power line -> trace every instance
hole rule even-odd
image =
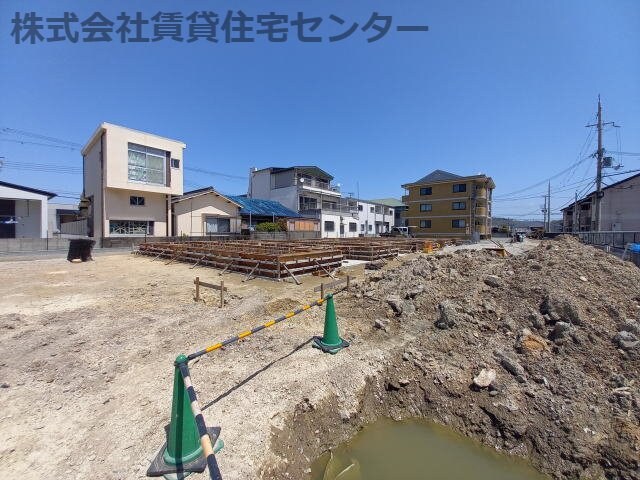
[[[593,128],[589,128],[586,139],[581,148],[577,156],[577,159],[582,158],[591,145],[593,139],[593,135],[595,130]],[[572,178],[576,171],[578,166],[576,166],[568,175],[566,179],[563,183],[563,185]],[[595,117],[593,116],[588,121]]]
[[[516,194],[535,188],[555,179],[579,165],[592,157],[594,155],[589,155],[576,162],[560,172],[559,172],[554,175],[534,184],[519,190],[518,190],[496,197],[496,199],[500,198],[509,197]]]
[[[0,163],[0,166],[10,169],[26,171],[61,173],[72,174],[81,174],[83,170],[79,167],[68,166],[49,164],[26,162],[20,162],[8,160],[5,160]]]
[[[34,138],[52,143],[55,143],[65,145],[68,147],[81,147],[82,145],[78,143],[70,141],[60,139],[22,130],[15,129],[6,127],[0,127],[0,133],[6,133]]]
[[[11,142],[26,145],[33,145],[50,147],[73,151],[75,150],[79,150],[79,148],[68,146],[50,144],[23,140],[10,139],[0,138],[0,141],[7,142]]]
[[[575,195],[580,199],[581,199],[584,194],[591,186],[595,184],[595,180],[591,180],[587,185],[580,190],[581,191]],[[560,212],[562,209],[575,202],[571,200],[570,200],[554,211],[556,213]]]
[[[538,193],[520,197],[493,199],[492,202],[516,201],[537,198],[546,195],[547,192],[540,192]],[[586,182],[590,182],[592,180],[589,178],[583,178],[581,180],[561,186],[568,188],[562,188],[551,190],[553,194],[571,190],[574,188],[569,188],[570,187],[582,184]]]
[[[640,172],[640,169],[632,169],[634,170],[629,170],[622,172],[618,172],[610,174],[604,175],[602,176],[607,177],[617,176],[630,173]]]
[[[21,144],[35,145],[56,148],[74,150],[79,150],[82,145],[78,143],[38,134],[6,127],[0,127],[0,133],[8,133],[25,136],[38,139],[61,144],[62,145],[57,145],[50,143],[45,143],[26,140],[0,138],[1,141],[11,142]],[[183,167],[185,171],[221,177],[232,180],[247,180],[248,177],[230,174],[194,167]]]
[[[520,214],[501,214],[498,216],[503,217],[501,216],[510,217],[519,217],[532,215],[536,215],[540,213],[539,209],[537,209],[533,211],[528,213]]]
[[[572,179],[578,166],[593,156],[591,155],[584,157],[583,156],[590,146],[593,139],[594,129],[590,128],[577,156],[577,161],[562,171],[548,178],[528,187],[515,191],[494,197],[494,200],[501,200],[526,191],[541,185],[559,177],[566,173],[568,173],[561,185],[564,186]],[[543,195],[547,192],[540,194]],[[590,120],[594,117],[590,117]]]
[[[65,195],[56,194],[57,199],[58,198],[75,199],[80,199],[80,195],[71,196]]]
[[[635,156],[640,156],[640,153],[628,152],[617,151],[613,151],[607,150],[607,153],[613,153],[618,155]]]
[[[590,180],[590,182],[575,195],[581,200],[585,198],[586,191],[595,183],[595,180]],[[640,169],[633,169],[635,170],[630,170],[623,172],[619,172],[603,175],[603,177],[610,177],[622,175],[630,173],[640,172]],[[561,206],[558,210],[553,210],[557,212],[569,205],[575,202],[571,200]]]
[[[228,179],[239,180],[247,180],[249,177],[227,174],[223,173],[199,168],[191,167],[184,167],[184,170],[197,173],[201,173],[214,176],[218,176],[223,177]]]

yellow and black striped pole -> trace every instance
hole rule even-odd
[[[301,313],[314,307],[322,305],[326,299],[326,298],[321,298],[311,304],[305,305],[296,310],[290,312],[270,321],[240,333],[221,342],[212,345],[206,348],[191,354],[187,356],[189,361],[216,350],[239,341],[240,340],[260,331]]]
[[[175,364],[174,389],[172,407],[172,420],[169,428],[167,444],[158,454],[147,472],[147,476],[156,476],[179,472],[202,472],[205,467],[201,460],[205,460],[208,467],[211,480],[223,480],[215,456],[216,451],[214,444],[218,437],[220,431],[219,427],[207,428],[190,376],[188,362],[194,359],[238,341],[262,330],[268,328],[314,307],[322,305],[331,295],[326,296],[283,315],[279,317],[187,356],[181,355],[176,358]],[[189,407],[184,402],[184,391],[188,397]]]
[[[184,383],[190,403],[191,410],[193,414],[200,438],[203,456],[206,460],[211,480],[223,480],[215,457],[213,443],[205,422],[201,409],[198,402],[194,387],[191,381],[189,369],[186,361],[177,365],[183,378]]]
[[[216,459],[213,455],[216,451],[213,446],[220,434],[220,427],[207,428],[191,380],[186,355],[179,355],[174,362],[175,370],[170,424],[167,433],[166,445],[160,450],[147,471],[147,476],[165,476],[182,474],[186,475],[191,472],[202,472],[208,467],[211,480],[222,480]],[[222,444],[220,439],[220,449]]]

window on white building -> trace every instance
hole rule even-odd
[[[166,151],[131,143],[128,143],[128,179],[131,181],[150,184],[165,185],[165,179]]]
[[[115,236],[122,235],[153,235],[154,227],[154,221],[142,221],[120,220],[109,220],[109,230],[110,234]]]
[[[130,205],[135,206],[144,206],[145,204],[145,198],[141,196],[130,196]]]
[[[327,232],[334,232],[335,230],[335,222],[333,221],[325,221],[324,224],[324,230]]]
[[[357,223],[351,222],[349,224],[349,232],[357,232]]]
[[[205,228],[207,234],[220,233],[229,233],[231,229],[230,226],[230,218],[221,218],[217,217],[207,216],[205,219]]]

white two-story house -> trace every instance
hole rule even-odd
[[[183,151],[187,146],[182,142],[108,123],[102,123],[92,135],[82,150],[83,160],[83,199],[80,206],[88,211],[88,235],[96,238],[120,236],[173,236],[171,217],[172,197],[183,195]]]
[[[373,236],[389,232],[395,225],[395,213],[394,208],[384,204],[373,201],[362,200],[358,200],[357,203],[359,227],[359,233],[364,236]]]
[[[251,169],[250,174],[248,197],[274,200],[304,216],[320,220],[321,236],[325,238],[353,237],[358,236],[359,230],[357,203],[355,199],[342,197],[339,186],[331,184],[334,177],[316,166],[294,166],[285,168],[277,167],[272,167],[261,169]]]

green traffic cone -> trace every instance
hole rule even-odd
[[[187,477],[191,472],[203,472],[207,466],[206,459],[204,458],[197,427],[190,405],[188,394],[178,365],[187,362],[187,356],[179,355],[175,361],[171,419],[167,432],[167,442],[160,450],[147,470],[147,476],[164,476],[167,480]],[[213,442],[217,441],[220,431],[219,426],[208,430]]]
[[[171,465],[185,464],[197,458],[202,455],[202,449],[196,423],[190,405],[188,396],[182,375],[177,364],[187,362],[187,356],[181,355],[176,358],[176,365],[174,373],[174,380],[171,419],[167,441],[167,445],[163,456],[165,461]]]
[[[334,354],[341,350],[341,349],[349,346],[348,342],[342,339],[339,335],[334,303],[332,294],[328,294],[326,298],[325,320],[324,327],[324,332],[322,337],[314,337],[313,342],[313,346],[320,349],[324,352]]]

